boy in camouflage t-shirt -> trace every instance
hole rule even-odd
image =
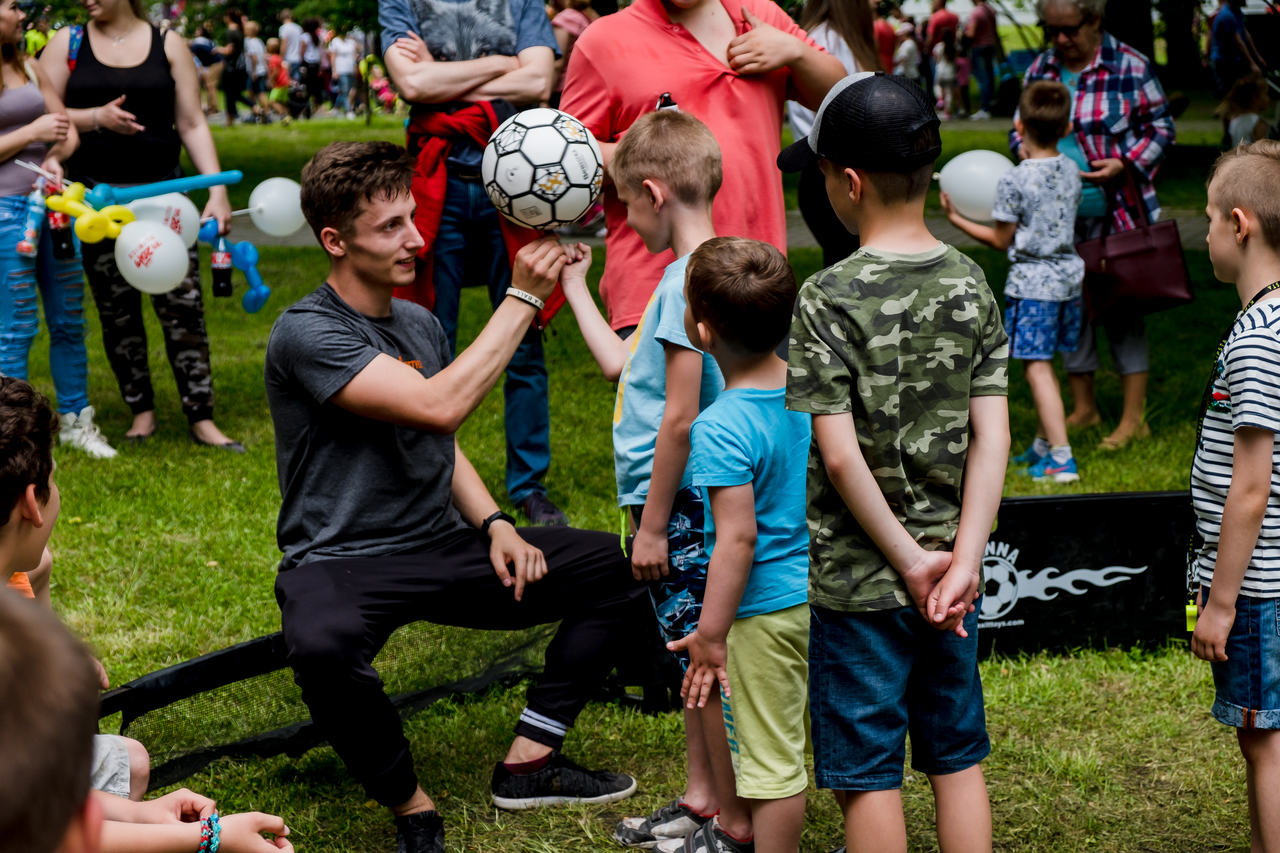
[[[982,554],[999,504],[1009,443],[1007,408],[1007,341],[992,294],[978,265],[931,235],[923,220],[924,200],[940,145],[937,116],[920,89],[901,78],[861,74],[846,78],[827,95],[810,135],[778,158],[784,170],[818,157],[833,208],[844,224],[862,235],[861,251],[808,280],[798,294],[790,341],[787,406],[813,415],[813,439],[808,466],[808,521],[810,532],[810,699],[817,784],[842,792],[848,851],[907,849],[900,797],[907,732],[912,732],[912,767],[928,775],[938,800],[938,835],[990,849],[990,811],[980,762],[989,752],[977,658],[975,605],[980,587]]]

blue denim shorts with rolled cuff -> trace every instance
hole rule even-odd
[[[1280,599],[1239,595],[1236,600],[1236,616],[1227,640],[1226,649],[1227,661],[1211,663],[1215,688],[1215,699],[1211,713],[1220,723],[1242,729],[1263,730],[1280,729]],[[1208,599],[1209,587],[1202,587],[1202,602]]]
[[[964,619],[968,639],[930,627],[913,607],[850,614],[812,606],[810,645],[810,705],[816,785],[820,788],[847,791],[893,790],[902,786],[907,736],[911,737],[913,770],[930,775],[949,775],[979,764],[990,752],[977,659],[977,619],[978,608]]]

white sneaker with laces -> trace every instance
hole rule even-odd
[[[61,413],[60,444],[79,448],[94,458],[108,459],[117,456],[117,451],[110,446],[93,420],[94,410],[92,406],[87,406],[79,413]]]
[[[979,110],[970,116],[970,120],[987,120],[992,118],[991,114],[985,110]]]

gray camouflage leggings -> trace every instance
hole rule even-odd
[[[104,347],[124,400],[134,414],[154,410],[154,398],[147,356],[147,345],[141,305],[141,292],[127,283],[119,271],[114,258],[114,240],[82,245],[84,269],[101,319]],[[190,264],[187,275],[178,287],[168,293],[151,295],[151,302],[163,328],[167,355],[176,381],[184,413],[190,423],[213,418],[213,398],[208,338],[204,321],[197,249],[189,250]]]

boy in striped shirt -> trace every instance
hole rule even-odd
[[[1245,762],[1253,850],[1280,850],[1280,801],[1272,795],[1280,788],[1280,562],[1280,457],[1275,440],[1280,428],[1280,200],[1280,142],[1261,141],[1224,154],[1214,168],[1208,189],[1209,253],[1217,278],[1235,284],[1244,307],[1219,347],[1213,373],[1205,392],[1191,484],[1198,534],[1204,539],[1196,554],[1194,568],[1200,614],[1191,642],[1195,655],[1212,663],[1216,696],[1212,711],[1216,719],[1235,728]]]

